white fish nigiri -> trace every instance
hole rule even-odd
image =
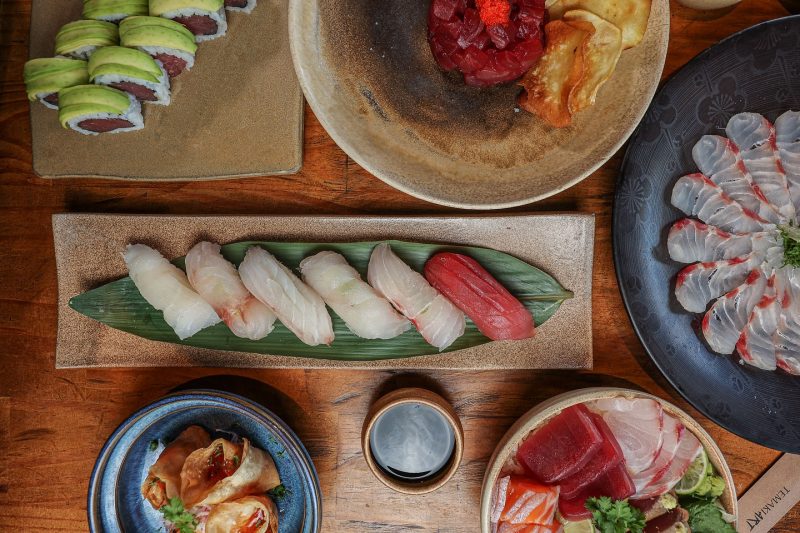
[[[235,267],[221,255],[221,247],[217,244],[203,241],[197,244],[188,252],[185,259],[187,275],[191,285],[212,307],[236,336],[254,340],[262,339],[272,331],[276,316],[272,311],[257,299],[245,288]]]
[[[368,269],[368,282],[405,316],[411,320],[428,343],[442,350],[449,346],[465,332],[465,315],[447,299],[429,284],[421,274],[413,270],[396,255],[388,244],[382,243],[375,247],[370,258]]]
[[[260,301],[272,310],[284,325],[289,329],[304,343],[313,346],[324,344],[329,345],[334,339],[334,335],[331,318],[321,297],[297,277],[271,254],[262,248],[254,246],[248,249],[244,259],[239,267],[239,274],[246,288]]]
[[[299,265],[303,280],[315,290],[323,299],[344,321],[350,330],[357,336],[368,339],[391,339],[408,330],[411,324],[368,284],[361,279],[360,275],[346,260],[341,254],[330,251],[322,251],[315,255],[304,259]]]
[[[155,308],[162,311],[166,321],[181,340],[188,338],[205,328],[220,322],[220,318],[209,303],[193,290],[185,273],[166,259],[157,251],[143,244],[129,245],[123,255],[131,278],[143,297]]]

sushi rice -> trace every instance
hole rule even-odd
[[[140,78],[115,74],[104,74],[96,76],[91,81],[98,85],[102,85],[111,86],[116,83],[129,82],[143,86],[153,91],[157,100],[147,102],[153,104],[166,106],[170,104],[170,79],[160,61],[155,61],[161,71],[158,83],[151,82]]]
[[[77,132],[86,135],[99,135],[100,133],[81,128],[78,124],[85,120],[94,119],[113,119],[120,118],[128,121],[134,125],[127,128],[120,128],[106,133],[120,133],[141,130],[144,126],[144,120],[141,111],[141,106],[140,102],[128,93],[123,93],[129,98],[130,104],[127,110],[120,114],[103,112],[99,113],[89,113],[69,119],[64,126]]]
[[[164,18],[173,20],[180,17],[203,16],[208,16],[217,23],[217,33],[206,35],[194,35],[197,43],[216,39],[225,35],[227,31],[227,23],[224,5],[217,11],[211,11],[195,8],[183,8],[165,12],[159,15]]]

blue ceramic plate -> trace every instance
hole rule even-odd
[[[316,471],[308,453],[296,435],[282,420],[265,408],[240,396],[213,390],[199,390],[172,394],[136,412],[116,429],[102,449],[93,470],[90,481],[87,507],[90,531],[98,533],[135,532],[153,532],[164,531],[161,515],[143,500],[140,489],[149,468],[156,460],[164,444],[169,443],[187,426],[197,424],[207,428],[215,436],[224,436],[230,432],[249,439],[257,447],[266,451],[272,456],[286,490],[285,496],[277,501],[280,533],[316,533],[320,530],[321,504],[319,484]],[[156,449],[151,445],[155,440],[160,443]]]
[[[713,354],[698,334],[699,317],[683,310],[674,297],[675,275],[684,266],[669,259],[666,244],[668,230],[675,221],[685,216],[670,204],[671,191],[678,177],[697,170],[690,153],[694,144],[703,134],[723,132],[730,116],[743,111],[758,112],[772,120],[788,109],[800,110],[800,15],[762,23],[737,34],[704,51],[680,70],[662,87],[633,137],[625,157],[615,197],[613,223],[614,255],[620,288],[631,320],[647,352],[672,385],[698,410],[728,430],[760,445],[800,454],[800,378],[778,371],[770,372],[739,364],[737,356],[722,356]]]

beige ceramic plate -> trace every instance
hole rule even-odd
[[[657,397],[643,392],[622,388],[611,387],[607,388],[590,388],[573,391],[556,396],[536,406],[523,415],[507,432],[497,446],[489,462],[483,481],[481,500],[481,533],[491,533],[490,519],[493,489],[505,464],[516,452],[522,441],[534,430],[550,418],[569,406],[598,399],[619,396],[625,396],[633,398],[650,398],[661,403],[665,411],[679,419],[700,441],[704,447],[712,464],[725,480],[727,487],[721,499],[726,510],[738,517],[738,506],[732,474],[720,449],[705,430],[685,412],[672,404]]]
[[[41,177],[102,177],[157,180],[195,180],[293,173],[299,169],[302,161],[303,100],[290,58],[286,20],[287,0],[260,0],[252,14],[228,14],[229,27],[226,37],[199,44],[194,67],[173,80],[171,106],[144,105],[145,128],[137,132],[96,136],[86,136],[61,128],[57,112],[36,103],[31,103],[31,115],[33,169]],[[31,20],[30,57],[47,57],[53,54],[55,34],[64,23],[80,18],[82,0],[33,0]]]
[[[646,35],[640,45],[623,53],[615,74],[600,90],[596,105],[577,116],[572,127],[560,130],[552,129],[528,113],[514,111],[518,87],[512,85],[490,89],[471,89],[453,76],[445,76],[434,63],[426,38],[427,0],[290,0],[289,27],[293,61],[307,100],[327,131],[349,156],[380,179],[409,194],[436,203],[464,208],[485,209],[508,207],[536,201],[570,187],[592,173],[620,148],[643,116],[659,83],[667,50],[669,31],[669,1],[654,0]]]
[[[594,218],[590,215],[540,215],[497,217],[373,217],[163,216],[64,214],[52,217],[59,291],[58,304],[59,313],[56,367],[167,366],[415,368],[489,369],[494,368],[592,368],[591,288],[594,230]],[[551,274],[560,284],[574,293],[538,331],[532,340],[495,342],[448,353],[382,361],[352,362],[210,350],[147,340],[103,325],[69,308],[69,298],[127,274],[121,253],[130,242],[142,242],[156,247],[169,259],[183,256],[202,238],[223,244],[248,240],[299,242],[336,242],[396,239],[417,242],[461,244],[487,247],[511,254]]]

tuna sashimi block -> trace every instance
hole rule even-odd
[[[570,500],[562,497],[559,501],[559,510],[562,516],[568,520],[579,520],[591,517],[591,512],[586,508],[585,503],[588,498],[604,496],[608,496],[614,500],[623,500],[634,494],[636,488],[625,467],[624,463],[620,462],[583,490],[575,498]]]
[[[592,419],[591,414],[584,405],[579,404],[565,409],[526,438],[517,451],[517,459],[537,480],[547,483],[553,483],[573,475],[585,466],[599,450],[603,442],[603,437]]]
[[[608,425],[599,414],[591,413],[592,419],[602,435],[603,441],[599,450],[585,466],[577,472],[559,483],[562,497],[568,499],[575,498],[581,490],[600,478],[605,473],[622,462],[624,457],[620,445]]]
[[[508,476],[501,480],[499,492],[496,496],[495,509],[500,510],[498,518],[502,522],[506,522],[510,524],[530,524],[549,525],[553,523],[559,498],[559,490],[557,486],[545,486],[527,478],[515,476]]]

